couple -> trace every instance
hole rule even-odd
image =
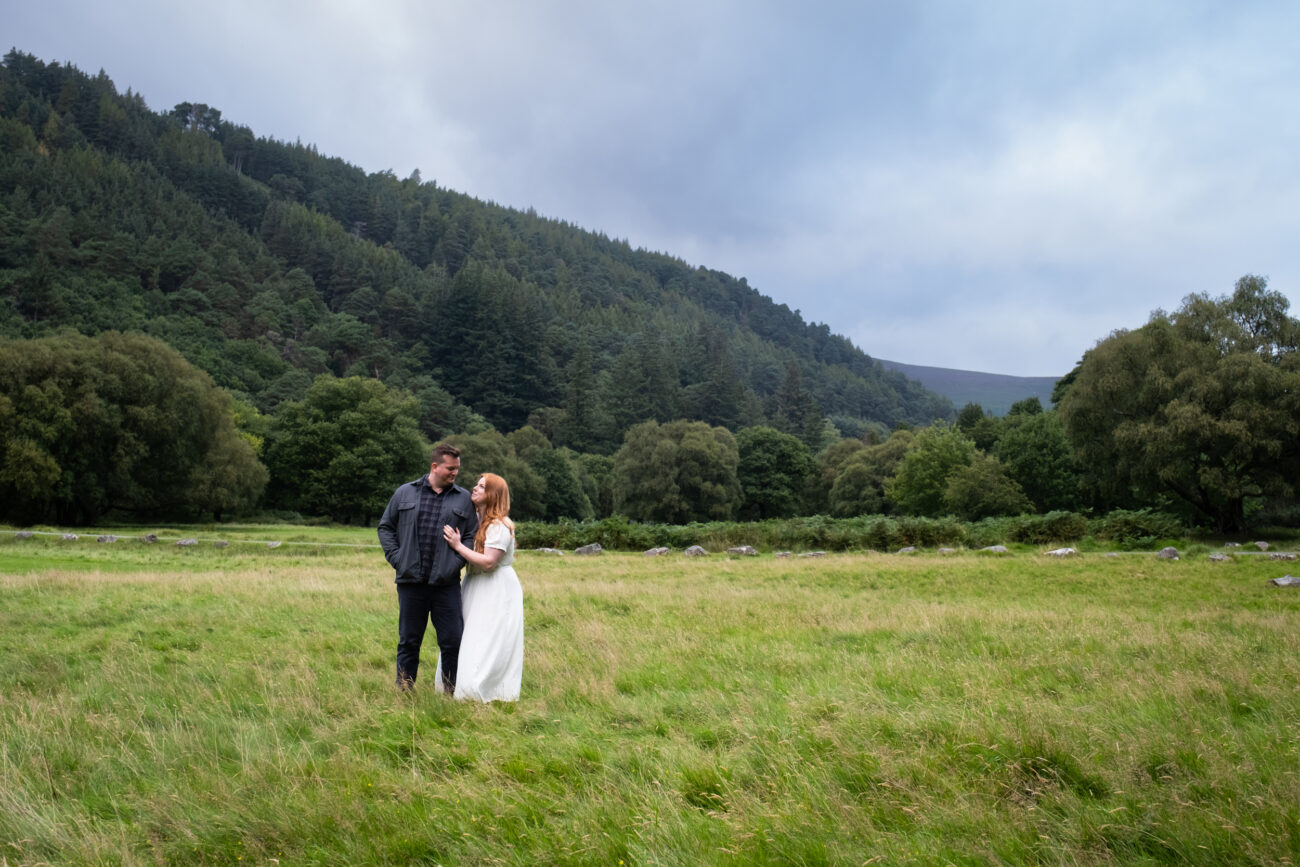
[[[454,483],[460,468],[460,452],[447,443],[434,447],[429,473],[396,489],[378,524],[378,537],[389,564],[395,568],[399,607],[399,639],[396,662],[397,686],[409,690],[417,678],[421,644],[430,619],[435,629],[439,651],[437,682],[458,699],[515,701],[519,697],[523,663],[523,593],[513,567],[515,545],[513,524],[509,518],[509,490],[502,477],[485,472],[471,493]],[[461,570],[468,562],[470,569],[462,585]]]

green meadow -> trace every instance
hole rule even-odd
[[[1290,864],[1300,853],[1300,589],[1267,585],[1297,565],[1242,553],[1211,563],[1204,547],[1176,562],[1141,553],[1053,558],[1029,547],[1008,555],[843,553],[814,558],[519,554],[517,565],[527,598],[524,695],[516,705],[457,704],[421,682],[410,696],[392,689],[397,602],[385,561],[368,530],[224,526],[220,530],[164,528],[161,544],[142,544],[135,529],[110,546],[92,541],[0,534],[0,864],[1053,864]]]

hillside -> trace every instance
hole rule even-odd
[[[969,403],[979,404],[986,412],[996,416],[1003,416],[1015,402],[1037,396],[1045,409],[1052,405],[1051,396],[1058,377],[1021,377],[907,364],[879,359],[882,365],[922,384],[927,388],[947,398],[959,408]]]
[[[318,374],[371,377],[414,394],[421,404],[421,429],[432,438],[489,424],[505,432],[531,423],[558,445],[609,454],[630,425],[648,419],[694,418],[734,429],[765,422],[814,442],[825,437],[827,419],[846,435],[954,416],[951,402],[877,362],[823,324],[810,323],[737,278],[535,214],[486,203],[420,178],[365,172],[308,146],[260,137],[208,105],[184,103],[165,113],[150,111],[141,94],[119,92],[110,78],[11,51],[0,75],[0,337],[34,337],[71,329],[90,335],[106,330],[138,331],[160,337],[263,414],[300,397]]]

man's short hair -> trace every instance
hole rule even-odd
[[[460,458],[460,450],[450,444],[440,443],[433,448],[431,459],[431,464],[441,464],[445,457]]]

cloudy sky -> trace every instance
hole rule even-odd
[[[205,102],[258,135],[305,142],[366,169],[421,177],[483,199],[551,216],[746,279],[758,290],[847,336],[871,355],[903,362],[1027,376],[1060,375],[1109,331],[1140,326],[1155,308],[1175,309],[1190,292],[1225,294],[1243,273],[1261,274],[1295,303],[1300,293],[1300,3],[1173,0],[1063,2],[680,0],[631,4],[592,0],[240,0],[198,4],[154,0],[6,2],[0,26],[6,46],[108,76],[163,111],[182,101]]]

